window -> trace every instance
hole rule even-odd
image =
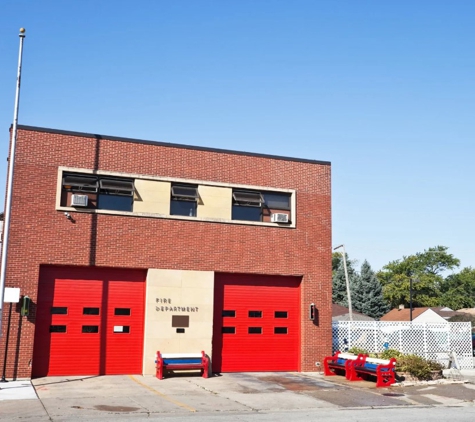
[[[119,316],[129,316],[131,315],[131,311],[130,308],[115,308],[114,311],[114,315]]]
[[[249,311],[248,314],[249,318],[262,318],[262,311]]]
[[[134,186],[133,181],[124,179],[117,179],[105,178],[99,180],[99,192],[97,205],[98,209],[114,210],[119,211],[132,211],[133,207],[133,200]]]
[[[239,190],[233,190],[232,216],[232,220],[252,221],[271,222],[271,215],[274,213],[284,213],[290,216],[291,204],[291,193],[261,191],[263,192]]]
[[[134,180],[107,176],[88,175],[72,173],[63,173],[62,185],[63,193],[61,202],[63,206],[71,206],[71,196],[74,194],[86,195],[88,199],[86,208],[92,208],[121,211],[132,211],[133,207]]]
[[[197,186],[189,185],[173,184],[171,187],[171,195],[170,214],[183,216],[196,217],[197,213],[197,201],[199,197],[198,190]]]
[[[248,334],[262,334],[262,327],[248,327]]]
[[[236,311],[234,310],[223,310],[222,313],[222,317],[235,317],[236,315]]]
[[[232,220],[253,221],[258,221],[256,222],[262,221],[262,209],[260,208],[235,204],[233,204],[232,209]]]
[[[66,333],[66,325],[51,325],[50,328],[50,333]]]
[[[262,205],[264,200],[260,192],[246,191],[235,190],[233,193],[232,216],[232,220],[255,221],[262,221]]]
[[[275,313],[274,317],[277,318],[285,318],[289,317],[287,315],[287,311],[275,311]]]
[[[66,315],[67,313],[67,307],[51,307],[51,314],[55,314]]]
[[[99,315],[99,308],[88,307],[84,307],[86,308],[83,308],[83,315]]]
[[[274,327],[274,334],[287,334],[288,330],[287,327]]]
[[[235,327],[222,327],[222,333],[225,334],[235,334],[236,330]]]
[[[282,193],[271,192],[263,194],[265,206],[270,209],[283,210],[290,210],[291,208],[290,200],[291,196],[287,193]]]
[[[98,333],[99,331],[99,327],[97,326],[84,326],[86,325],[82,326],[82,333]]]

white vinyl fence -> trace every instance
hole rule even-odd
[[[421,322],[350,321],[332,322],[333,344],[333,352],[339,351],[346,351],[354,347],[360,348],[372,353],[378,353],[388,349],[395,349],[406,354],[413,354],[439,362],[447,368],[450,360],[449,353],[453,352],[457,359],[460,369],[473,369],[474,365],[471,334],[471,322],[443,322],[439,323]]]

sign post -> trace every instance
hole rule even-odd
[[[20,299],[20,288],[5,288],[4,293],[4,303],[9,303],[9,311],[7,331],[6,338],[3,368],[2,377],[0,382],[9,382],[5,378],[6,369],[7,361],[9,340],[10,328],[12,309],[12,303],[18,303]]]

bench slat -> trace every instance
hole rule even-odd
[[[201,353],[161,353],[161,357],[165,359],[168,358],[200,358],[200,360],[202,356]]]
[[[368,362],[376,364],[388,365],[390,362],[391,361],[387,359],[383,359],[377,358],[367,357],[366,360],[366,362]]]
[[[189,364],[201,364],[201,358],[197,359],[190,359],[192,358],[185,359],[173,358],[175,359],[164,358],[162,362],[166,365],[170,365]]]
[[[345,353],[339,353],[338,356],[339,359],[343,359],[356,360],[358,356],[353,354]]]

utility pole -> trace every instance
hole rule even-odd
[[[2,250],[0,280],[0,336],[2,332],[1,327],[1,319],[3,311],[4,293],[5,289],[6,269],[8,250],[11,208],[11,201],[14,170],[15,156],[15,151],[17,136],[17,128],[21,78],[21,73],[23,49],[23,44],[25,36],[25,28],[20,28],[19,38],[20,37],[19,53],[17,77],[16,93],[15,98],[14,113],[12,129],[12,137],[9,158],[9,166],[4,221],[4,226]]]
[[[350,321],[353,321],[352,307],[351,296],[349,281],[347,268],[346,259],[346,254],[345,249],[343,244],[334,248],[334,250],[341,248],[342,248],[343,252],[342,251],[345,276],[347,293],[348,304]]]

